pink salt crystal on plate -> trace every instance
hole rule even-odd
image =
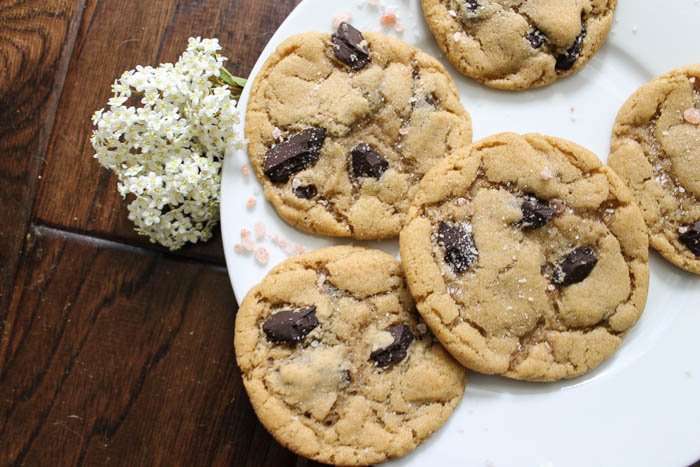
[[[242,247],[246,250],[251,251],[254,249],[254,245],[250,231],[246,229],[241,229],[241,243]]]
[[[399,33],[401,33],[403,32],[405,28],[403,24],[397,21],[395,25],[394,26],[395,31]]]
[[[368,3],[374,6],[378,6],[380,4],[380,0],[367,0],[367,4]]]
[[[694,107],[693,107],[686,109],[683,114],[686,121],[691,124],[696,125],[700,123],[700,110]]]
[[[240,169],[242,174],[244,175],[248,175],[250,173],[250,169],[248,165],[242,165]]]
[[[264,248],[256,248],[254,254],[255,259],[259,264],[263,265],[266,265],[269,259],[269,252]]]
[[[265,225],[262,221],[257,221],[254,227],[255,231],[255,237],[256,241],[260,241],[264,239],[266,230]]]
[[[383,25],[392,25],[396,23],[397,19],[396,14],[392,12],[386,12],[380,19],[380,23]]]
[[[350,21],[352,16],[350,10],[346,10],[345,12],[335,15],[332,19],[332,26],[335,30],[339,27],[341,23]]]
[[[256,199],[252,197],[247,200],[246,205],[248,209],[252,209],[254,208],[256,204]]]
[[[244,250],[242,246],[240,244],[236,243],[234,246],[234,251],[236,251],[238,253],[242,253]]]

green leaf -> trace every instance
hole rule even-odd
[[[239,87],[243,88],[246,84],[247,80],[244,78],[237,77],[232,75],[226,68],[222,67],[221,66],[220,71],[219,79],[228,85],[234,87]]]

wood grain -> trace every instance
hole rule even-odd
[[[27,227],[29,223],[32,205],[45,159],[44,155],[47,145],[82,12],[82,2],[78,0],[4,1],[0,7],[0,238],[0,310],[6,309],[13,280]]]
[[[141,0],[88,2],[56,119],[55,129],[46,154],[47,164],[33,214],[44,224],[110,239],[117,239],[150,246],[146,239],[137,235],[127,217],[126,205],[116,191],[116,178],[100,167],[92,157],[93,152],[88,138],[92,130],[90,119],[95,110],[104,107],[110,95],[109,85],[125,70],[133,68],[138,64],[144,65],[175,61],[185,47],[189,36],[218,37],[223,47],[222,53],[230,58],[229,69],[235,74],[247,76],[269,38],[299,0],[243,0],[233,1],[205,0],[196,2],[176,1],[148,2]],[[214,240],[202,245],[185,247],[179,254],[224,264],[220,233]]]
[[[236,304],[224,269],[123,245],[36,226],[30,232],[8,313],[0,318],[7,323],[0,347],[0,465],[248,465],[293,466],[297,457],[277,444],[258,422],[247,400],[233,353],[233,328]]]

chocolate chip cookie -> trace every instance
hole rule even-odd
[[[466,371],[440,345],[420,318],[405,283],[400,265],[394,258],[380,251],[350,246],[340,246],[318,250],[291,258],[274,268],[263,281],[248,293],[238,312],[235,331],[236,356],[250,400],[260,420],[280,443],[297,453],[320,462],[342,465],[366,465],[402,456],[413,449],[444,423],[461,399],[465,387]]]
[[[437,41],[451,63],[464,74],[495,88],[518,90],[543,86],[582,68],[600,48],[610,29],[617,0],[421,0],[426,20]]]
[[[455,85],[438,61],[402,41],[376,33],[362,33],[343,22],[334,35],[311,32],[293,36],[282,43],[268,59],[254,81],[246,115],[245,133],[250,142],[248,149],[251,164],[264,188],[265,197],[272,202],[281,217],[301,230],[324,235],[365,239],[390,238],[398,235],[417,184],[431,166],[450,152],[471,142],[471,120],[461,105]]]
[[[617,175],[587,150],[565,140],[533,134],[523,136],[507,133],[481,140],[443,160],[427,173],[419,187],[400,238],[401,255],[408,284],[422,316],[449,352],[467,368],[517,379],[549,381],[585,374],[615,352],[628,330],[636,323],[645,305],[649,281],[648,247],[643,218],[633,196]]]
[[[696,274],[700,274],[700,63],[677,69],[655,79],[640,88],[628,99],[619,112],[613,130],[609,164],[623,179],[633,191],[640,206],[647,226],[650,245],[673,264]]]

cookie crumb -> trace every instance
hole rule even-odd
[[[696,125],[700,123],[700,110],[696,108],[692,107],[687,109],[686,109],[683,114],[686,121],[691,124]]]
[[[264,248],[256,248],[254,254],[255,259],[259,264],[263,265],[266,265],[269,259],[269,252]]]

